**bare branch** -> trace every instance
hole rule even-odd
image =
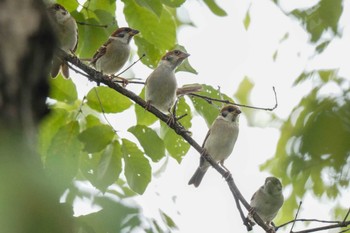
[[[77,21],[77,25],[78,24],[85,26],[90,26],[97,27],[106,28],[110,25],[104,24],[106,25],[94,24],[83,22]]]
[[[230,104],[242,107],[254,109],[259,110],[271,111],[275,110],[278,106],[277,94],[276,93],[275,87],[272,87],[274,95],[275,103],[275,105],[271,108],[258,107],[247,105],[240,104],[232,102],[228,100],[224,100],[213,98],[206,96],[201,95],[193,93],[189,94],[189,96],[193,96],[201,98],[205,100],[209,103],[210,103],[214,102],[212,101],[219,102],[227,104]]]
[[[147,55],[143,54],[139,59],[134,62],[121,72],[115,76],[119,77],[122,73],[123,74],[124,73],[137,63],[141,60]]]
[[[345,222],[347,219],[350,213],[350,208],[349,208],[344,218],[343,222]]]
[[[350,229],[350,228],[343,230],[338,233],[343,233],[349,231]]]
[[[295,233],[305,233],[321,231],[330,229],[346,227],[350,225],[350,221],[346,221],[348,222],[341,222],[337,224],[333,224],[321,227],[318,227],[304,230],[292,232]]]
[[[331,224],[338,223],[342,223],[339,221],[330,221],[326,220],[310,219],[296,219],[292,220],[282,224],[281,225],[276,227],[276,230],[278,230],[278,229],[295,222],[313,222],[326,223]]]
[[[302,203],[302,201],[300,201],[299,204],[296,214],[294,220],[297,219],[299,213]],[[291,226],[290,233],[294,232],[293,231],[293,229],[295,225],[296,221],[293,221],[292,228]]]
[[[99,103],[101,110],[102,114],[104,118],[108,124],[113,130],[115,133],[117,132],[111,124],[107,118],[105,114],[105,111],[101,101],[96,87],[93,88],[94,90]]]

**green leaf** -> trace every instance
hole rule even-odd
[[[279,41],[279,43],[281,43],[285,41],[289,38],[289,32],[286,32],[283,36]]]
[[[147,40],[138,36],[134,38],[136,44],[138,48],[137,53],[140,58],[143,54],[147,55],[142,59],[142,63],[153,69],[157,68],[157,64],[160,59],[164,54],[165,52],[156,47],[154,44]],[[147,78],[149,74],[145,74],[144,78],[143,76],[142,78],[145,79]]]
[[[52,138],[56,135],[58,130],[67,123],[69,113],[66,110],[62,109],[53,109],[48,116],[45,117],[41,122],[39,128],[39,153],[45,158],[49,147],[52,142]]]
[[[45,165],[47,171],[50,177],[54,180],[58,187],[60,187],[62,191],[68,187],[72,183],[70,183],[77,173],[78,169],[79,156],[81,152],[82,146],[78,139],[79,129],[79,124],[75,121],[74,121],[62,126],[57,132],[53,138],[51,143],[48,149]]]
[[[172,157],[179,163],[181,163],[183,156],[185,156],[190,148],[190,145],[180,136],[175,133],[172,129],[168,127],[165,123],[161,122],[161,135],[164,135],[163,138],[165,146],[171,157]]]
[[[337,75],[337,71],[333,70],[320,70],[318,71],[319,77],[320,77],[322,82],[326,83],[332,80],[334,80]]]
[[[194,74],[198,74],[198,72],[193,68],[189,62],[189,59],[185,59],[180,66],[177,67],[176,72],[180,71],[184,71],[189,72]],[[184,46],[178,44],[171,50],[177,49],[182,51],[187,52],[187,51]]]
[[[131,216],[139,216],[139,210],[136,208],[127,206],[117,202],[111,198],[101,197],[93,197],[96,201],[95,205],[103,207],[102,209],[96,212],[90,214],[84,215],[77,217],[77,225],[80,225],[80,229],[79,232],[89,232],[104,233],[108,232],[112,233],[119,232],[129,232],[125,223]]]
[[[77,9],[79,5],[80,4],[76,1],[66,0],[59,0],[55,1],[59,4],[61,4],[67,11],[71,12]]]
[[[99,118],[93,115],[90,114],[85,117],[86,123],[86,128],[90,128],[94,126],[97,126],[102,124]]]
[[[91,89],[87,95],[87,104],[93,109],[99,112],[110,113],[116,113],[121,112],[129,108],[132,104],[132,102],[126,97],[122,95],[116,91],[108,87],[102,86],[98,86],[100,87],[95,87]]]
[[[159,210],[161,216],[163,220],[169,228],[174,230],[178,229],[178,228],[173,219],[168,215],[161,210]]]
[[[328,41],[325,41],[316,46],[316,50],[318,53],[322,53],[328,46],[330,44],[331,40],[326,40]]]
[[[163,6],[160,0],[135,0],[137,4],[141,6],[146,8],[152,12],[158,17],[160,17],[163,9]]]
[[[143,148],[145,153],[151,158],[153,162],[157,162],[162,158],[165,156],[165,147],[163,142],[155,131],[150,128],[147,127],[142,125],[137,125],[128,129],[128,131],[132,133],[138,140]]]
[[[168,5],[166,6],[177,8],[181,6],[186,0],[161,0],[163,4]]]
[[[99,189],[103,192],[105,192],[108,187],[117,181],[122,170],[122,165],[121,161],[122,155],[121,146],[116,140],[115,142],[107,146],[107,148],[103,151],[101,159],[99,162],[96,173],[96,187]]]
[[[243,104],[248,104],[250,103],[249,98],[251,92],[254,86],[254,83],[247,77],[245,77],[241,82],[235,95],[239,102]]]
[[[192,112],[190,106],[186,103],[185,98],[184,99],[183,97],[178,100],[176,112],[177,117],[182,116],[186,114],[186,116],[185,116],[178,121],[187,129],[191,128],[192,124],[191,122],[192,118]]]
[[[106,147],[107,145],[111,143],[115,135],[114,131],[110,126],[106,125],[98,125],[87,129],[81,133],[80,133],[78,137],[80,141],[84,144],[84,150],[87,152],[92,153],[100,151]]]
[[[338,25],[339,19],[343,11],[343,1],[341,0],[321,0],[319,4],[320,6],[319,10],[320,14],[320,18],[324,21],[324,23],[327,27],[331,28],[334,33],[337,34],[338,32]]]
[[[305,10],[295,10],[290,13],[298,18],[304,24],[306,29],[311,35],[311,41],[315,42],[319,41],[323,33],[329,29],[331,29],[335,34],[339,34],[338,27],[338,22],[343,10],[342,0],[321,0],[318,4],[312,7]]]
[[[246,13],[243,23],[244,23],[245,30],[246,29],[247,31],[250,25],[251,18],[250,17],[250,13],[249,9]]]
[[[203,117],[209,127],[211,125],[218,115],[219,114],[219,110],[224,104],[217,102],[211,101],[214,103],[210,105],[207,101],[202,98],[196,97],[191,97],[191,100],[194,106],[196,111]],[[233,101],[231,98],[226,95],[219,92],[219,91],[208,85],[203,84],[202,87],[202,91],[197,93],[198,94],[212,98],[225,100]]]
[[[276,62],[276,60],[278,56],[278,50],[276,50],[273,54],[272,58],[274,62],[275,60]]]
[[[312,72],[304,72],[300,74],[298,78],[294,81],[293,85],[297,85],[300,84],[309,78],[313,77],[313,75],[317,72],[313,71],[310,71]]]
[[[98,185],[96,179],[97,181],[96,174],[97,168],[101,159],[103,151],[99,152],[93,153],[88,153],[86,152],[82,153],[80,160],[80,165],[79,167],[81,175],[83,175],[83,179],[87,179],[93,186],[97,187]]]
[[[158,118],[151,113],[147,111],[147,110],[143,108],[138,105],[135,105],[135,112],[138,126],[139,125],[143,125],[148,126],[152,124],[158,120]],[[139,96],[143,99],[145,99],[145,88],[143,88]]]
[[[118,179],[116,183],[120,189],[121,190],[114,190],[116,189],[110,190],[107,192],[112,193],[116,195],[121,198],[125,198],[137,196],[138,194],[131,189],[130,188],[127,183],[127,182],[121,179]]]
[[[50,93],[50,98],[60,101],[68,103],[71,103],[77,100],[78,96],[75,84],[73,82],[71,79],[64,79],[61,74],[58,77],[54,79],[50,79],[50,88],[51,86]]]
[[[228,14],[219,6],[218,6],[216,2],[214,1],[216,0],[203,0],[203,1],[209,8],[212,12],[213,13],[218,16],[225,16]]]
[[[242,104],[249,105],[251,105],[250,96],[252,91],[254,87],[254,83],[248,78],[250,77],[245,77],[241,82],[238,87],[237,91],[234,96],[236,97],[238,102]],[[256,117],[257,112],[251,109],[246,109],[245,108],[244,113],[248,121],[248,124],[251,126],[257,126],[256,119],[255,115]]]
[[[136,146],[136,144],[126,139],[122,139],[122,149],[125,166],[124,172],[127,180],[128,184],[132,190],[140,194],[143,194],[148,185],[151,180],[151,167],[148,160],[144,155],[142,151]]]
[[[127,21],[129,25],[133,28],[138,29],[143,31],[137,37],[143,39],[136,39],[135,41],[137,46],[144,48],[150,44],[154,45],[153,49],[146,52],[146,58],[141,61],[143,62],[149,61],[152,66],[150,67],[155,67],[160,59],[165,53],[166,51],[175,46],[176,40],[176,22],[174,17],[165,7],[162,11],[162,13],[159,18],[154,14],[148,10],[136,4],[134,0],[124,0],[124,13]],[[140,46],[140,43],[146,43],[146,46]],[[142,51],[143,54],[146,51]]]

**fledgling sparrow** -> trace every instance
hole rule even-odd
[[[263,186],[260,187],[254,194],[251,199],[250,206],[251,204],[252,209],[248,215],[249,220],[253,220],[252,216],[252,212],[257,213],[262,220],[269,226],[271,226],[271,222],[276,216],[284,201],[284,198],[282,192],[282,185],[279,179],[275,177],[267,177]]]
[[[166,53],[162,58],[159,63],[157,67],[148,77],[146,81],[145,88],[145,99],[147,103],[147,106],[151,105],[159,110],[164,113],[169,113],[174,104],[176,99],[177,83],[175,75],[175,69],[181,64],[183,60],[190,56],[188,53],[178,50],[173,50]]]
[[[236,106],[232,105],[227,105],[222,108],[219,115],[215,120],[208,132],[202,146],[216,162],[218,162],[223,166],[224,162],[231,154],[237,139],[239,131],[239,114],[241,113],[240,109]],[[200,164],[196,171],[188,183],[189,185],[193,184],[196,188],[199,186],[206,172],[210,166],[209,162],[205,160],[205,159],[202,155],[200,159]]]
[[[129,43],[134,36],[139,33],[139,31],[128,27],[121,27],[112,33],[106,43],[101,46],[94,55],[90,63],[96,68],[96,70],[108,75],[112,75],[119,71],[126,63],[129,58],[130,54],[130,47]]]
[[[71,52],[75,52],[78,42],[78,28],[75,20],[70,14],[62,5],[58,4],[54,4],[47,8],[51,19],[52,24],[56,33],[59,43],[59,48],[63,50],[68,53]],[[58,74],[60,70],[65,78],[69,78],[69,71],[67,63],[58,57],[56,55],[53,60],[51,71],[51,77],[55,78]]]

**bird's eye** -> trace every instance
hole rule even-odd
[[[130,32],[132,30],[130,28],[126,28],[125,30],[126,32]]]
[[[125,34],[122,32],[120,33],[119,34],[118,32],[117,37],[123,38]]]
[[[180,51],[179,50],[175,50],[174,53],[175,55],[179,55],[180,53]]]
[[[54,8],[55,10],[59,10],[60,8],[61,7],[57,4],[55,4]]]

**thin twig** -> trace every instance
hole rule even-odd
[[[236,206],[240,214],[240,216],[242,220],[244,225],[246,226],[247,230],[247,231],[251,231],[252,230],[252,226],[251,225],[244,214],[240,204],[239,200],[237,196],[237,194],[235,194],[233,195],[235,200]]]
[[[80,71],[68,63],[67,63],[69,68],[76,72],[77,73],[82,75],[88,78],[90,77],[89,75],[85,73]],[[128,80],[128,84],[140,84],[144,85],[145,83],[146,82],[140,81],[136,81]],[[123,83],[123,81],[117,80],[112,80],[115,82],[119,83]],[[121,77],[117,77],[115,78],[120,78],[124,79]]]
[[[69,68],[73,70],[75,72],[82,75],[83,76],[87,77],[88,78],[89,78],[89,74],[88,76],[87,74],[80,71],[76,69],[71,65],[68,63],[67,63]]]
[[[343,222],[336,224],[328,225],[326,226],[313,228],[299,231],[293,232],[296,233],[307,233],[321,231],[331,229],[337,228],[346,227],[350,225],[350,221],[346,221],[348,222]]]
[[[350,230],[350,228],[343,230],[338,233],[344,233]]]
[[[141,60],[147,55],[143,54],[139,59],[134,62],[121,72],[115,76],[118,77],[122,74],[124,73],[137,63]]]
[[[97,89],[96,87],[92,88],[94,89],[96,96],[100,105],[100,106],[102,113],[103,116],[109,126],[113,129],[115,133],[117,132],[111,124],[105,115],[105,111],[99,96],[98,93]]]
[[[343,220],[344,223],[347,219],[350,213],[350,208],[349,208]]]
[[[84,96],[82,100],[77,113],[75,117],[75,119],[77,119],[79,115],[79,114],[83,113],[82,110],[83,104],[84,106],[84,101],[86,100],[86,96]]]
[[[294,219],[297,219],[299,212],[302,204],[302,200],[301,202],[300,200],[299,205]],[[296,221],[294,221],[290,230],[290,233],[294,232],[293,231],[293,229],[295,225]]]
[[[105,24],[105,25],[94,24],[83,22],[77,21],[77,25],[78,24],[85,26],[89,26],[98,27],[106,28],[109,26]]]
[[[276,227],[276,230],[292,223],[297,222],[313,222],[326,223],[330,224],[330,223],[334,224],[332,223],[342,223],[339,221],[330,221],[326,220],[310,219],[294,219],[292,220],[287,222],[280,225]]]
[[[192,93],[188,95],[193,96],[201,98],[205,100],[210,103],[213,101],[217,102],[221,102],[222,103],[235,105],[241,107],[249,108],[259,110],[272,111],[276,109],[278,107],[277,96],[276,91],[274,86],[273,88],[272,86],[275,100],[275,105],[271,108],[258,107],[247,105],[240,104],[232,102],[228,100],[222,100],[210,97],[197,94],[193,93]]]

